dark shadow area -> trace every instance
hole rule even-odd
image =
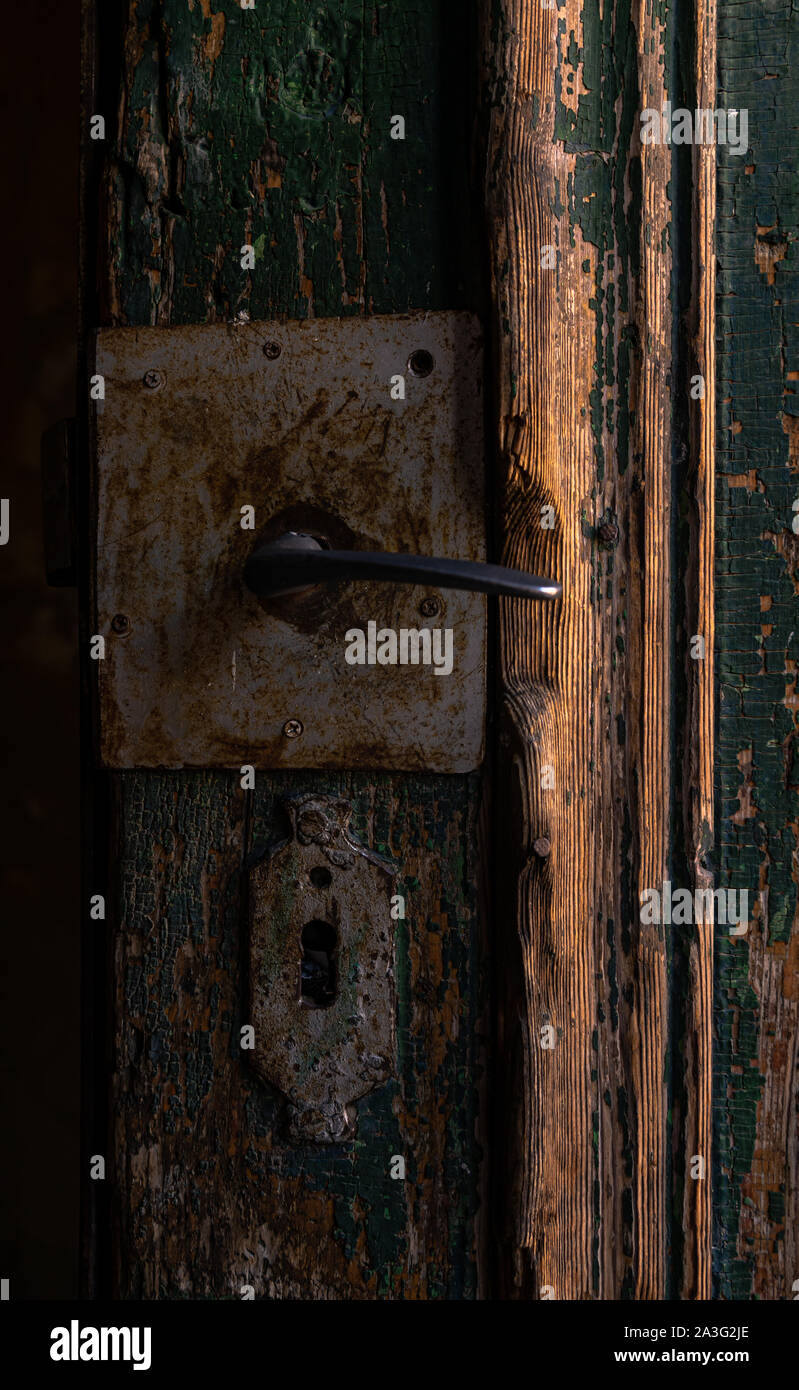
[[[0,549],[0,631],[2,638],[0,761],[2,768],[0,885],[0,1276],[8,1281],[11,1300],[76,1296],[79,1198],[79,883],[80,879],[77,591],[49,588],[45,582],[39,454],[40,435],[48,426],[75,413],[79,116],[79,0],[31,0],[17,10],[0,58],[0,96],[5,127],[3,241],[5,323],[2,380],[4,440],[0,493],[10,501],[9,539]]]

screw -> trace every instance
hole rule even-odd
[[[435,596],[428,596],[420,602],[419,611],[423,617],[433,617],[439,614],[441,610],[441,602],[439,598]]]
[[[148,389],[155,390],[161,389],[165,382],[165,375],[161,372],[155,369],[148,369],[145,373],[143,379],[144,384]]]
[[[112,618],[111,625],[112,631],[118,635],[124,635],[130,630],[130,621],[126,615],[119,613]]]
[[[284,736],[289,739],[295,739],[302,735],[304,727],[301,721],[294,719],[290,719],[284,724],[282,732]]]
[[[540,858],[544,859],[548,857],[551,851],[551,843],[549,839],[545,837],[540,837],[535,840],[533,846],[534,853]]]
[[[600,525],[597,532],[599,539],[604,542],[610,544],[615,544],[619,538],[619,527],[613,522],[607,521]]]
[[[263,346],[263,354],[270,360],[276,360],[280,355],[282,350],[280,344],[274,341],[267,341]]]

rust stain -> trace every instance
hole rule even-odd
[[[246,559],[270,528],[306,529],[351,548],[484,558],[479,328],[471,315],[422,314],[101,332],[97,364],[113,387],[118,409],[102,413],[98,430],[100,541],[97,554],[99,632],[121,611],[131,624],[99,672],[104,756],[115,766],[240,766],[245,759],[257,767],[358,767],[466,771],[481,761],[485,680],[485,599],[447,590],[434,623],[424,621],[419,609],[424,594],[408,586],[354,583],[319,587],[307,603],[260,600],[242,582]],[[347,664],[345,633],[367,627],[367,620],[387,629],[451,629],[454,665],[450,676],[438,680],[430,664],[398,666],[391,682],[377,663]],[[411,410],[389,398],[390,377],[419,346],[429,349],[436,368],[422,383],[407,378]],[[290,744],[282,734],[289,715],[304,724],[303,736]],[[142,377],[155,366],[164,377],[161,390],[146,390]],[[255,508],[255,532],[240,529],[242,505]],[[282,346],[278,359],[268,363],[262,347],[273,339]],[[181,606],[180,642],[173,639],[176,596]],[[231,685],[230,651],[236,650],[236,683]]]
[[[286,799],[293,834],[252,870],[250,882],[250,948],[251,1014],[257,1042],[251,1058],[260,1076],[288,1097],[289,1129],[293,1139],[335,1143],[355,1136],[354,1102],[387,1079],[394,1071],[395,986],[390,903],[394,870],[354,839],[348,827],[353,807],[341,797],[310,795]],[[336,944],[332,952],[303,952],[303,934],[309,923],[327,925]],[[313,981],[318,975],[326,992],[320,997]]]

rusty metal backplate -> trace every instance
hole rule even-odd
[[[258,545],[292,529],[325,537],[333,548],[398,551],[475,560],[485,559],[481,340],[478,322],[469,314],[449,312],[401,316],[103,330],[97,335],[95,371],[104,378],[104,398],[97,401],[97,544],[94,570],[97,633],[105,637],[105,659],[98,661],[102,763],[109,767],[169,766],[467,771],[483,757],[486,638],[485,599],[480,595],[371,581],[321,585],[302,594],[267,601],[252,594],[243,581],[245,560]],[[347,633],[372,623],[379,629],[452,629],[452,673],[442,674],[445,664],[349,664]]]

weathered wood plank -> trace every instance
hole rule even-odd
[[[797,24],[795,11],[774,1],[736,4],[719,3],[718,41],[719,105],[748,112],[749,151],[742,156],[722,144],[718,150],[718,349],[716,623],[720,692],[717,755],[719,787],[718,841],[719,885],[749,894],[749,930],[746,936],[717,935],[714,1090],[717,1149],[714,1255],[718,1294],[724,1298],[792,1299],[799,1268],[799,1139],[797,1132],[797,1048],[799,1044],[799,914],[797,910],[797,637],[797,547],[793,524],[799,465],[796,381],[799,377],[799,272],[795,242],[799,205],[797,157]]]
[[[364,7],[358,0],[329,0],[310,13],[303,0],[271,0],[252,11],[207,0],[140,0],[125,28],[118,156],[107,164],[107,253],[116,270],[106,279],[104,320],[113,323],[222,322],[245,310],[254,319],[469,306],[476,293],[474,266],[479,248],[454,230],[466,193],[468,147],[454,160],[441,154],[468,128],[467,71],[448,85],[446,105],[440,100],[439,37],[453,5],[404,6],[402,16],[385,0]],[[246,242],[255,247],[256,271],[241,271],[240,246]],[[406,118],[406,140],[390,139],[390,118],[395,113]],[[457,24],[460,35],[470,31],[469,5]]]
[[[715,615],[714,611],[716,374],[715,369],[715,251],[716,167],[715,144],[692,146],[691,268],[689,381],[680,384],[689,402],[689,450],[687,500],[689,552],[685,578],[685,633],[683,665],[687,697],[684,727],[682,806],[688,865],[694,892],[714,887],[710,858],[714,836]],[[712,1044],[714,925],[711,921],[695,923],[689,947],[685,1020],[682,1098],[685,1110],[680,1171],[682,1194],[679,1293],[683,1299],[708,1299],[712,1292],[711,1229],[712,1195]],[[716,0],[698,0],[689,109],[714,109],[716,94]],[[691,650],[694,636],[702,637],[705,654],[697,659]],[[703,378],[704,395],[690,389],[699,374]],[[704,1177],[695,1177],[697,1157],[704,1162]]]
[[[265,1297],[474,1297],[478,1284],[477,1215],[480,1155],[477,1105],[482,1027],[474,828],[480,793],[479,777],[261,776],[251,796],[226,774],[129,772],[117,778],[114,1127],[114,1287],[119,1297],[236,1297],[243,1282]],[[400,7],[333,0],[312,10],[296,0],[262,1],[253,12],[213,0],[120,0],[121,52],[102,52],[106,72],[121,56],[119,126],[110,121],[100,273],[100,320],[107,324],[168,324],[278,315],[330,315],[468,304],[466,278],[441,249],[458,236],[459,206],[434,190],[447,120],[465,118],[465,87],[443,113],[436,102],[443,6]],[[283,1136],[278,1099],[248,1071],[237,1044],[245,990],[242,887],[244,861],[251,844],[281,834],[280,796],[309,789],[346,794],[355,803],[355,833],[395,863],[407,894],[408,919],[397,925],[399,1078],[362,1101],[355,1144],[295,1147]],[[394,1152],[406,1157],[408,1180],[392,1183],[387,1167]],[[406,145],[389,138],[389,116],[406,114]],[[242,244],[256,247],[256,270],[240,270]]]
[[[565,584],[563,605],[541,613],[511,602],[501,604],[501,678],[504,694],[504,769],[514,799],[507,827],[505,950],[499,1050],[510,1130],[501,1173],[511,1196],[502,1286],[509,1295],[579,1298],[658,1297],[665,1291],[667,1134],[665,945],[662,926],[640,924],[639,891],[660,886],[666,875],[669,794],[670,364],[671,360],[669,150],[638,144],[638,111],[668,96],[670,31],[658,7],[565,5],[547,11],[535,0],[496,0],[485,20],[486,82],[492,101],[488,178],[497,383],[496,427],[503,469],[499,502],[505,562],[555,576]],[[554,508],[554,528],[541,526],[545,506]],[[547,1026],[555,1030],[556,1046],[542,1046]]]
[[[261,779],[252,804],[229,773],[179,775],[125,774],[119,780],[117,993],[114,1080],[115,1285],[119,1296],[139,1298],[238,1297],[241,1285],[252,1284],[258,1297],[471,1297],[474,1293],[475,1150],[463,1142],[476,1123],[477,992],[467,992],[476,977],[475,940],[464,928],[465,911],[474,916],[469,805],[464,805],[464,778],[448,778],[424,790],[383,775],[366,788],[362,777],[327,778],[323,790],[354,800],[357,837],[401,868],[397,887],[412,907],[397,936],[398,1078],[359,1102],[357,1139],[351,1144],[297,1145],[284,1137],[280,1097],[258,1081],[239,1049],[240,1026],[247,1021],[242,863],[249,848],[284,836],[283,779]],[[408,1182],[390,1182],[387,1169],[393,1153],[406,1156]],[[292,793],[321,789],[317,774],[296,774]]]

